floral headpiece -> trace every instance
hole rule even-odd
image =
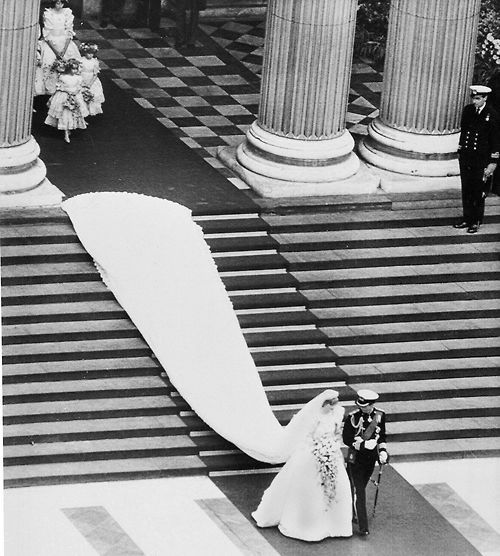
[[[95,55],[97,53],[98,49],[98,48],[97,44],[93,43],[82,42],[80,45],[79,49],[81,54],[84,54],[90,52]]]
[[[67,73],[70,69],[74,69],[79,70],[81,66],[80,61],[74,58],[66,60],[58,59],[57,58],[51,66],[51,70],[57,73]]]

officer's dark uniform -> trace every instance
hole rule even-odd
[[[385,412],[375,408],[370,414],[363,413],[360,409],[354,411],[349,414],[344,424],[343,435],[343,441],[348,447],[354,448],[360,444],[355,440],[361,436],[376,416],[379,421],[370,438],[376,440],[376,444],[373,449],[365,449],[365,441],[361,442],[359,449],[355,449],[355,463],[347,463],[347,469],[353,493],[355,515],[358,521],[359,529],[362,534],[368,534],[368,523],[366,505],[366,488],[379,457],[379,451],[386,451],[386,421]]]
[[[493,108],[497,113],[500,117],[500,69],[497,69],[490,79],[487,84],[493,91],[488,95],[487,104]],[[493,178],[492,190],[495,194],[500,196],[500,166],[498,166],[494,173]]]
[[[483,179],[484,169],[491,163],[498,163],[500,147],[500,140],[499,117],[496,111],[486,104],[478,114],[473,104],[469,104],[463,109],[461,124],[461,132],[459,142],[459,160],[462,188],[463,222],[455,227],[468,227],[468,231],[477,231],[477,227],[483,222],[485,199],[491,184]]]

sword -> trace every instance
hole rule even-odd
[[[376,488],[372,517],[375,517],[376,505],[377,505],[379,490],[380,482],[382,477],[383,469],[384,465],[379,465],[379,469],[378,476],[376,480],[372,480]]]

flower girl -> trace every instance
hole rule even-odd
[[[45,123],[64,131],[64,139],[68,144],[70,141],[70,132],[74,129],[86,129],[87,126],[84,118],[89,114],[87,107],[82,94],[82,78],[79,74],[80,66],[80,61],[75,59],[71,59],[65,62],[58,60],[60,76],[57,82],[55,93],[51,96],[48,102],[48,113]]]
[[[100,69],[98,60],[96,56],[99,47],[93,43],[82,43],[80,46],[80,51],[82,55],[81,71],[83,90],[83,97],[86,103],[88,110],[90,116],[103,113],[101,104],[105,101],[102,85],[98,75]]]

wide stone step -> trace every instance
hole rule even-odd
[[[273,252],[267,253],[263,252],[263,253],[250,252],[247,254],[241,254],[233,256],[225,256],[221,254],[218,256],[214,257],[215,263],[219,271],[224,272],[238,270],[281,269],[285,267],[285,262],[281,255]]]
[[[79,281],[77,282],[63,282],[55,284],[48,284],[8,285],[2,285],[2,299],[5,304],[16,304],[10,299],[21,299],[26,296],[28,299],[35,298],[52,297],[56,296],[87,293],[106,292],[110,291],[102,281],[93,281],[83,282]]]
[[[333,349],[338,365],[342,366],[347,364],[370,363],[374,364],[382,362],[398,361],[403,362],[425,359],[489,356],[500,356],[500,348],[497,337],[486,338],[412,342],[384,343],[353,345],[336,345]]]
[[[318,383],[345,381],[347,374],[333,363],[317,363],[319,364],[301,365],[294,365],[294,364],[263,367],[259,367],[259,376],[264,386],[275,386],[292,385],[296,384],[300,385]]]
[[[298,281],[289,274],[283,269],[276,269],[272,274],[268,273],[264,274],[257,274],[249,271],[246,275],[239,272],[237,276],[233,276],[222,273],[221,278],[227,291],[230,292],[234,290],[253,290],[275,288],[297,287]]]
[[[158,388],[162,389],[166,387],[165,381],[158,376],[154,377],[130,377],[106,378],[90,380],[74,380],[43,382],[34,382],[19,384],[6,384],[3,388],[3,395],[7,402],[10,396],[16,396],[22,394],[36,394],[43,392],[50,396],[51,393],[68,392],[84,392],[90,390],[115,390],[126,387],[131,392],[137,389],[148,388]]]
[[[174,400],[162,393],[156,396],[139,396],[115,398],[83,399],[56,401],[50,401],[32,402],[28,404],[6,404],[3,409],[3,425],[11,425],[25,423],[56,421],[65,421],[99,419],[116,419],[128,417],[135,417],[153,415],[177,415],[179,411],[188,409],[187,404],[181,400]]]
[[[76,302],[78,301],[49,304],[26,304],[14,306],[7,306],[2,308],[2,320],[4,324],[32,323],[41,322],[51,322],[71,320],[85,320],[93,317],[95,319],[110,319],[127,317],[127,315],[115,299],[111,299],[87,302]]]
[[[281,307],[295,307],[299,305],[304,305],[305,301],[304,297],[294,288],[282,288],[273,290],[261,290],[229,292],[229,296],[235,310],[244,309],[254,309],[272,307],[272,308]]]
[[[32,465],[48,463],[53,464],[69,462],[108,460],[130,458],[163,457],[182,455],[198,455],[198,447],[188,435],[172,435],[170,436],[156,436],[76,441],[67,442],[39,443],[5,446],[3,451],[4,457],[4,466],[23,465]]]
[[[151,352],[147,344],[140,338],[127,338],[121,339],[78,341],[64,341],[41,343],[6,345],[3,350],[3,364],[17,363],[59,361],[87,358],[140,357],[148,356]]]
[[[359,383],[358,388],[366,388],[376,390],[380,395],[381,404],[386,401],[418,399],[433,399],[441,397],[471,396],[496,396],[500,395],[500,377],[464,377],[411,381],[401,381],[391,380],[387,382],[381,382],[373,383],[367,382]]]
[[[460,392],[457,392],[455,397],[432,398],[420,398],[420,399],[385,401],[379,405],[390,417],[391,423],[406,421],[417,422],[420,420],[431,419],[440,420],[446,418],[460,418],[477,417],[500,416],[500,396],[493,395],[489,396],[474,395],[468,396],[462,396]],[[350,409],[354,409],[353,405]]]
[[[283,327],[251,329],[243,331],[246,342],[249,347],[264,346],[296,345],[324,343],[328,340],[325,335],[313,325],[307,325],[305,326],[295,326],[291,327],[287,330]]]
[[[397,442],[391,443],[391,456],[394,461],[422,461],[436,459],[456,459],[479,457],[498,457],[500,454],[500,438],[476,438],[425,440],[409,442]]]
[[[293,346],[286,350],[284,346],[274,346],[266,350],[257,351],[255,348],[251,350],[252,357],[259,368],[271,365],[298,364],[305,365],[309,363],[314,363],[335,362],[335,356],[331,350],[322,345],[311,345],[306,348]]]
[[[364,324],[369,325],[373,324],[415,322],[422,321],[458,319],[463,318],[496,318],[500,313],[500,299],[471,299],[469,300],[457,300],[446,302],[399,303],[399,304],[334,307],[311,309],[312,313],[316,316],[321,326],[334,326],[343,324],[347,326]]]
[[[52,382],[16,384],[5,384],[3,390],[3,398],[4,404],[17,404],[21,403],[28,404],[33,402],[112,398],[139,396],[155,396],[168,394],[168,385],[160,377],[148,376],[141,376],[137,377],[121,377],[110,379],[95,379],[90,381],[80,380],[71,380]]]
[[[58,257],[66,255],[88,254],[80,242],[70,243],[63,241],[59,243],[41,244],[34,244],[30,243],[26,244],[6,246],[2,246],[2,264],[9,264],[10,259],[18,259],[36,257],[36,261],[41,257],[45,257],[49,260],[53,257]]]
[[[6,325],[2,326],[3,345],[19,343],[51,342],[60,340],[101,339],[132,337],[140,337],[140,334],[132,322],[127,318],[120,319],[98,320],[94,321],[90,320],[73,322],[37,323],[18,325]]]
[[[239,236],[239,237],[205,237],[212,253],[215,254],[220,252],[237,251],[243,251],[247,250],[252,251],[260,249],[276,249],[278,245],[277,241],[265,232],[263,232],[259,235],[251,235],[251,233]]]
[[[10,377],[14,378],[21,375],[26,377],[33,376],[33,380],[38,380],[36,375],[47,375],[49,379],[51,374],[67,373],[106,372],[110,372],[114,370],[127,370],[148,369],[153,368],[159,371],[161,369],[157,361],[149,357],[135,357],[137,358],[123,359],[79,359],[71,361],[38,362],[15,364],[3,364],[3,379]]]
[[[33,264],[6,266],[2,268],[2,286],[10,286],[32,284],[58,284],[63,282],[94,281],[102,281],[92,261],[83,262],[67,263],[60,264],[56,263],[50,264]]]
[[[355,344],[368,343],[392,343],[400,341],[433,340],[465,338],[474,338],[489,337],[497,335],[500,329],[500,319],[457,319],[451,320],[436,320],[401,323],[394,323],[367,325],[358,325],[325,327],[321,326],[321,330],[329,339],[327,343],[332,346],[349,343]]]
[[[421,246],[424,241],[427,246],[472,243],[482,243],[499,240],[498,230],[494,227],[482,229],[480,234],[464,237],[463,232],[446,226],[433,226],[429,227],[376,229],[362,230],[346,230],[315,232],[301,232],[272,235],[280,245],[280,252],[299,251],[308,251],[354,249],[380,248],[398,246],[406,246],[410,247]]]
[[[455,438],[463,438],[500,437],[500,416],[489,416],[487,417],[466,417],[425,420],[393,422],[390,426],[391,432],[391,442],[402,442],[420,440],[429,440]]]
[[[343,288],[312,290],[301,290],[302,294],[308,299],[308,307],[312,309],[327,307],[353,307],[363,305],[387,305],[401,303],[447,302],[451,301],[478,300],[492,299],[495,306],[500,295],[500,281],[471,282],[462,282],[402,285],[349,288]]]
[[[454,221],[460,214],[459,205],[460,201],[454,201],[453,206],[410,210],[385,210],[336,212],[330,211],[305,214],[297,211],[293,214],[263,214],[262,218],[269,226],[273,235],[280,233],[311,232],[357,230],[369,229],[373,230],[390,228],[425,227],[442,225],[451,227]],[[487,223],[500,223],[500,205],[488,203],[487,212]],[[482,230],[486,229],[485,225]]]
[[[349,384],[371,381],[369,382],[392,380],[403,380],[407,381],[436,378],[446,378],[476,376],[496,376],[500,367],[500,357],[466,357],[462,358],[451,358],[409,361],[403,367],[399,361],[386,363],[349,365],[342,365],[342,369],[349,378]]]
[[[317,319],[303,306],[281,307],[267,307],[236,310],[236,314],[241,327],[244,328],[250,328],[287,325],[297,325],[314,324]]]
[[[80,483],[101,481],[157,478],[207,473],[207,466],[197,455],[183,455],[181,456],[137,458],[128,458],[116,460],[78,461],[56,464],[21,465],[9,466],[4,469],[4,486],[8,488],[41,485]]]
[[[75,420],[36,422],[16,424],[4,426],[3,442],[5,446],[36,443],[68,442],[82,440],[104,439],[174,435],[187,433],[187,427],[183,420],[175,415],[158,415],[152,416],[129,417],[89,420]]]
[[[78,241],[77,236],[71,223],[68,217],[65,222],[43,223],[31,223],[28,221],[16,224],[11,224],[7,226],[3,225],[3,217],[0,226],[0,236],[3,246],[7,240],[18,241],[21,243],[32,243],[36,241],[42,242],[48,238],[58,243],[62,242],[61,238],[72,237]]]
[[[489,242],[491,243],[446,245],[437,245],[431,246],[425,245],[415,246],[410,249],[406,247],[385,247],[374,249],[338,250],[300,251],[282,253],[283,258],[288,262],[287,267],[290,271],[323,269],[370,267],[429,264],[434,263],[456,263],[494,261],[498,259],[499,242]]]
[[[293,274],[302,289],[306,288],[326,288],[362,286],[413,284],[444,282],[492,280],[499,277],[499,263],[495,261],[484,261],[479,270],[476,263],[439,264],[411,266],[384,266],[380,267],[315,270],[295,272]]]
[[[219,217],[211,216],[196,216],[192,219],[202,228],[204,234],[229,233],[266,231],[269,228],[265,221],[256,214],[242,214],[240,215],[220,215]]]

